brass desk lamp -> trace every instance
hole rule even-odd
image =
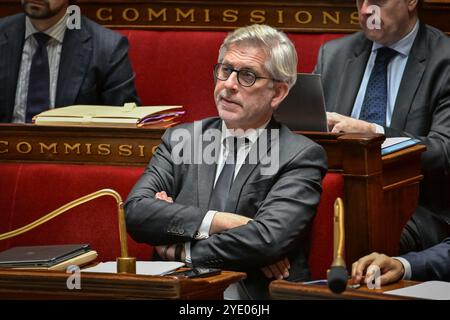
[[[111,189],[102,189],[79,198],[71,202],[66,204],[44,216],[27,225],[12,231],[0,234],[0,240],[11,238],[31,230],[41,225],[67,211],[77,206],[102,196],[110,196],[114,197],[117,203],[118,211],[119,233],[121,250],[121,257],[116,258],[117,264],[117,273],[129,273],[136,274],[136,258],[128,256],[127,235],[124,210],[123,207],[123,202],[119,193]]]

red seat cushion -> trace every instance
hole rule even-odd
[[[3,225],[0,232],[10,231],[28,224],[67,203],[77,198],[101,189],[107,188],[116,190],[124,200],[135,183],[143,172],[143,168],[135,167],[53,164],[2,164],[2,173],[0,177],[0,183],[2,190],[0,197],[0,209],[2,213],[11,213],[7,227]],[[80,243],[89,243],[99,254],[98,261],[104,261],[113,260],[120,255],[120,249],[116,201],[112,197],[104,196],[91,201],[72,209],[48,222],[26,233],[7,240],[0,241],[0,249],[15,246],[57,244]],[[129,254],[143,260],[149,260],[152,252],[151,247],[144,244],[137,244],[128,236]]]
[[[332,262],[333,256],[333,224],[334,202],[337,197],[343,198],[344,190],[343,176],[339,173],[332,173],[328,172],[323,181],[323,190],[317,213],[313,222],[311,234],[311,246],[309,258],[309,263],[312,279],[322,279],[326,278],[326,272],[329,268]]]

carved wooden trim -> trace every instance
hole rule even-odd
[[[244,1],[192,1],[180,0],[176,1],[164,0],[151,1],[145,0],[78,0],[77,3],[80,7],[83,14],[106,27],[115,28],[207,30],[230,30],[242,26],[255,23],[265,23],[289,32],[343,32],[348,33],[359,30],[358,18],[354,0],[326,1],[304,0],[300,1],[290,0],[285,0],[281,2],[248,0]],[[427,0],[422,8],[421,17],[423,21],[446,32],[450,32],[450,22],[448,18],[450,9],[450,0]],[[20,2],[16,0],[3,0],[0,4],[0,17],[21,12]]]

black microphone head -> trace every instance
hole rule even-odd
[[[336,293],[340,293],[344,291],[346,289],[348,276],[347,269],[343,266],[332,266],[327,276],[328,280],[328,286],[332,292]]]

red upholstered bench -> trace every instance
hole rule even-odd
[[[136,83],[138,92],[144,105],[183,105],[187,111],[185,121],[192,121],[217,115],[213,97],[213,66],[217,61],[219,47],[228,32],[210,31],[160,31],[138,30],[119,30],[122,34],[128,37],[130,45],[130,56],[136,75]],[[296,47],[299,58],[298,72],[311,72],[314,68],[320,46],[327,41],[342,36],[342,34],[297,34],[292,33],[287,34]]]

